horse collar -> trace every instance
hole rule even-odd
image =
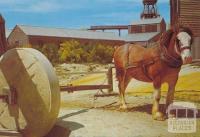
[[[168,65],[169,67],[173,68],[177,68],[181,67],[183,63],[181,57],[180,58],[176,58],[169,54],[166,48],[167,47],[161,46],[161,53],[160,57],[162,61]]]

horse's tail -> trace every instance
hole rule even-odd
[[[118,81],[122,81],[120,80],[124,77],[125,71],[124,69],[115,67],[116,69],[116,78]]]
[[[122,67],[124,66],[119,66],[118,63],[118,61],[121,61],[121,58],[118,57],[122,57],[121,56],[119,52],[122,50],[124,50],[124,46],[126,48],[125,51],[128,51],[128,47],[130,47],[128,45],[130,44],[125,44],[116,48],[114,53],[113,56],[115,66],[116,72],[116,77],[118,80],[119,82],[120,80],[124,75],[125,73],[125,68]]]

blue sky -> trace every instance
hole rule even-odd
[[[130,24],[134,20],[138,20],[141,12],[143,8],[142,0],[0,0],[0,12],[4,17],[6,21],[6,28],[13,28],[17,24],[31,25],[36,26],[59,27],[70,28],[88,28],[92,25],[109,25]],[[158,9],[160,13],[165,19],[168,24],[169,20],[169,0],[158,0]]]

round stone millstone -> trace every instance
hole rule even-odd
[[[17,101],[16,105],[8,105],[7,103],[0,101],[0,125],[5,128],[19,131],[26,137],[42,137],[48,133],[51,129],[55,123],[59,112],[60,102],[60,89],[58,79],[55,73],[54,69],[51,64],[45,56],[38,51],[34,49],[26,48],[19,48],[15,49],[11,49],[1,56],[0,61],[0,95],[4,87],[12,87],[16,90],[17,94],[16,101]]]

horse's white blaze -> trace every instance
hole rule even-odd
[[[181,56],[183,60],[187,58],[192,56],[191,51],[188,49],[186,49],[181,52]]]
[[[177,37],[180,41],[180,48],[182,49],[186,47],[190,47],[191,45],[190,46],[191,41],[191,37],[188,33],[184,32],[180,32],[177,36]],[[184,61],[188,58],[191,58],[192,57],[191,50],[186,48],[187,49],[182,50],[181,53],[182,60]]]

